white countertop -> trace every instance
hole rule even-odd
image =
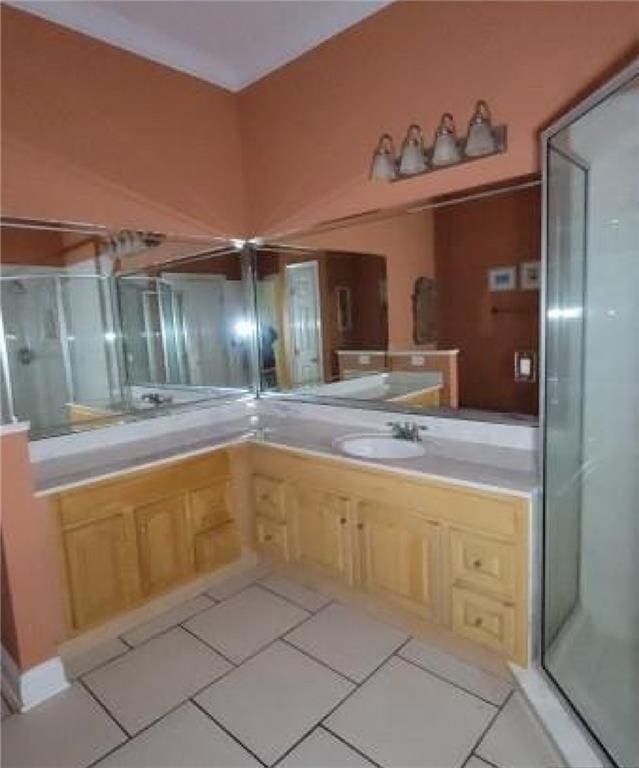
[[[361,424],[287,414],[265,413],[258,416],[245,415],[232,419],[226,418],[218,423],[209,422],[180,429],[173,427],[163,432],[156,427],[155,434],[120,442],[111,438],[86,450],[39,458],[32,461],[37,495],[44,495],[171,461],[179,458],[193,456],[246,441],[269,445],[280,449],[299,451],[360,466],[390,469],[405,475],[447,480],[484,489],[506,491],[527,497],[538,485],[536,455],[533,451],[434,436],[424,438],[425,456],[408,459],[379,461],[354,459],[337,452],[333,447],[333,441],[350,433],[389,431],[374,424],[362,430]]]

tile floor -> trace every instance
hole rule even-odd
[[[23,715],[2,714],[2,765],[6,768],[246,768],[276,765],[280,768],[342,768],[379,766],[398,768],[558,768],[563,763],[519,695],[505,681],[407,636],[401,631],[278,575],[266,575],[263,569],[229,580],[74,660],[67,666],[72,688]]]

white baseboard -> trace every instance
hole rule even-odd
[[[15,662],[2,645],[2,690],[10,705],[16,711],[25,712],[68,688],[69,686],[60,657],[56,656],[21,673]]]

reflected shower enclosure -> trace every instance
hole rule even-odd
[[[110,287],[102,276],[94,274],[41,274],[4,268],[0,281],[3,335],[5,343],[3,348],[2,407],[3,421],[20,420],[30,421],[32,431],[45,432],[67,422],[74,407],[78,402],[91,407],[106,408],[122,401],[123,396],[115,344],[117,336],[110,307]]]

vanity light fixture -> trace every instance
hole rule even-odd
[[[371,180],[390,181],[397,177],[397,164],[393,140],[390,134],[384,133],[380,138],[373,157],[370,173]]]
[[[496,149],[496,142],[491,123],[490,112],[487,104],[484,100],[479,100],[476,105],[474,113],[470,120],[465,147],[465,154],[469,157],[478,157],[488,155],[494,153]]]
[[[456,133],[453,116],[449,113],[444,113],[436,132],[431,163],[435,166],[447,166],[461,161],[461,154]]]
[[[402,144],[399,167],[399,171],[400,175],[410,175],[423,172],[426,168],[426,161],[423,136],[420,126],[416,124],[412,124],[409,128]]]
[[[425,147],[422,129],[415,123],[410,125],[402,143],[400,155],[396,156],[393,138],[389,133],[382,134],[374,151],[370,171],[370,180],[393,182],[400,181],[413,176],[434,172],[451,166],[506,152],[507,129],[505,125],[493,126],[488,105],[485,100],[478,100],[468,126],[467,136],[457,137],[454,120],[451,113],[443,113],[436,132],[433,147]]]

